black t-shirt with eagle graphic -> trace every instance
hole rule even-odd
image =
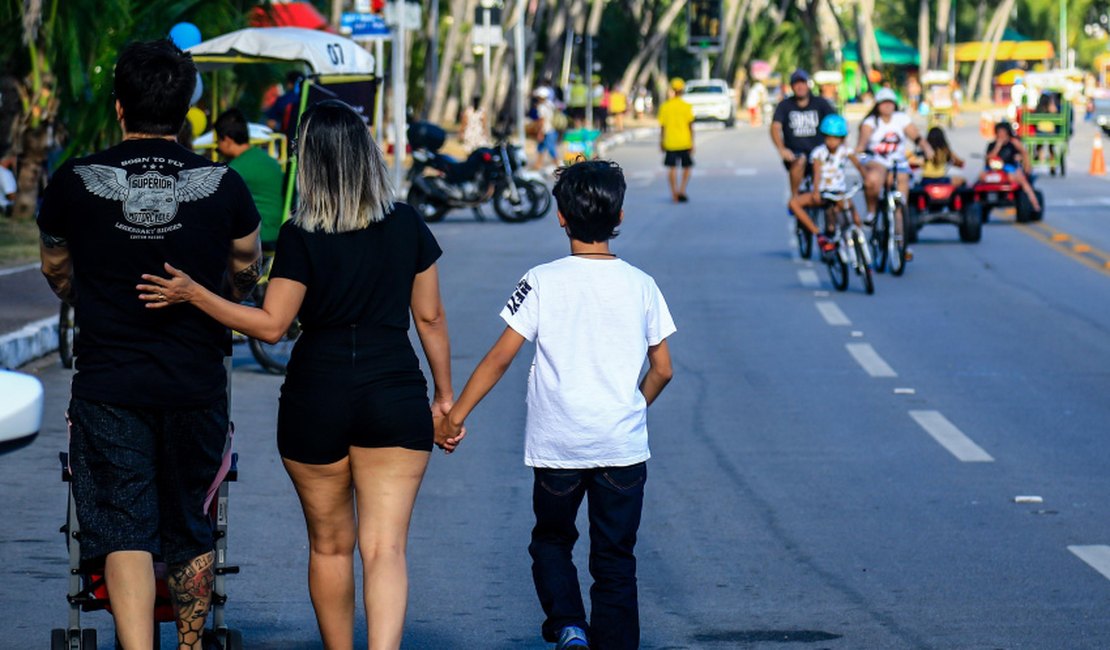
[[[191,408],[210,404],[224,393],[226,378],[221,359],[230,352],[230,332],[189,304],[160,309],[145,309],[135,288],[144,273],[164,274],[163,262],[169,262],[209,289],[220,293],[227,270],[232,241],[250,235],[260,224],[259,214],[244,181],[225,165],[217,165],[165,139],[133,139],[93,155],[68,162],[54,174],[45,192],[37,221],[44,235],[65,239],[72,258],[77,317],[80,328],[73,395],[82,399],[126,406],[168,408]]]

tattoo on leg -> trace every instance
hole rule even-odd
[[[260,258],[247,267],[234,274],[233,283],[236,292],[241,296],[245,296],[249,294],[259,280],[261,274],[262,262]]]
[[[168,583],[178,616],[177,624],[178,632],[179,650],[201,650],[202,637],[206,618],[211,600],[214,577],[213,571],[214,553],[210,552],[196,558],[187,564],[172,569],[168,578]]]

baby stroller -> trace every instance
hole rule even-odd
[[[80,549],[81,534],[73,493],[69,490],[66,520],[59,530],[65,536],[69,558],[69,574],[67,600],[70,607],[67,628],[56,628],[51,631],[51,650],[97,650],[97,630],[81,628],[81,613],[109,609],[110,605],[102,566],[92,566],[81,562]],[[204,634],[204,647],[222,650],[243,650],[242,633],[226,626],[224,609],[227,599],[225,585],[226,575],[239,573],[239,567],[227,564],[228,501],[229,483],[237,480],[237,453],[231,452],[234,428],[231,424],[220,470],[208,491],[205,508],[211,522],[215,539],[214,581],[208,618],[210,623]],[[160,647],[160,623],[177,621],[166,579],[166,566],[155,559],[156,593],[155,605],[154,650]],[[62,482],[71,483],[68,452],[60,452]],[[228,392],[230,398],[230,363],[229,364]],[[112,647],[119,649],[118,640]]]

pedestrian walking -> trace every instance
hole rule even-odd
[[[651,277],[611,253],[609,243],[623,219],[624,178],[620,167],[608,161],[584,161],[560,170],[554,188],[559,224],[569,238],[570,256],[528,270],[500,314],[508,326],[472,375],[454,407],[437,427],[437,440],[452,452],[465,436],[464,421],[473,409],[501,378],[527,339],[537,346],[528,388],[524,462],[534,471],[533,506],[536,521],[529,548],[536,591],[546,617],[542,625],[542,637],[559,648],[638,649],[640,637],[634,549],[641,517],[649,451],[646,412],[673,376],[667,338],[676,331],[664,298]],[[591,596],[592,610],[588,625],[571,551],[579,534],[574,521],[583,498],[589,499]],[[637,382],[646,356],[649,368],[642,381]]]
[[[551,166],[557,165],[559,157],[558,148],[558,131],[555,124],[555,117],[556,109],[551,100],[551,90],[546,87],[539,87],[533,93],[536,103],[536,111],[537,117],[534,121],[533,131],[537,144],[537,156],[533,167],[538,170],[544,167],[545,155],[551,158]]]
[[[196,311],[168,305],[187,302],[214,319],[251,337],[279,341],[297,316],[304,330],[293,350],[279,404],[277,442],[286,469],[302,503],[309,541],[309,589],[324,648],[351,648],[354,622],[354,551],[357,542],[363,565],[363,584],[370,649],[399,648],[407,603],[406,545],[411,514],[433,443],[433,417],[446,413],[452,402],[448,332],[439,291],[436,263],[442,251],[419,215],[407,204],[395,203],[383,156],[356,110],[338,100],[327,100],[314,105],[303,117],[298,136],[300,209],[281,229],[264,304],[259,308],[235,305],[167,263],[168,278],[144,274],[139,296],[155,314]],[[434,379],[434,399],[429,410],[426,382],[408,336],[410,313]]]
[[[661,137],[660,146],[665,155],[664,164],[668,169],[668,179],[673,201],[677,203],[689,201],[686,192],[693,164],[694,142],[694,115],[692,106],[682,98],[686,84],[682,79],[676,78],[671,81],[672,97],[659,107],[658,118],[661,128]],[[682,166],[682,179],[678,182],[676,167]]]
[[[467,106],[462,115],[460,126],[460,135],[464,148],[469,152],[489,145],[489,133],[488,122],[485,110],[481,106],[481,97],[476,95],[472,99],[471,104]]]
[[[224,286],[234,301],[248,295],[260,275],[259,216],[244,181],[235,172],[186,150],[176,142],[198,75],[190,57],[167,40],[131,44],[124,49],[114,67],[114,96],[124,141],[108,150],[63,164],[45,190],[39,217],[42,269],[55,293],[81,313],[81,330],[69,409],[71,486],[81,527],[81,560],[90,566],[102,562],[119,644],[127,650],[148,649],[154,644],[155,555],[169,566],[168,584],[177,609],[178,647],[198,650],[211,597],[214,538],[204,507],[206,492],[218,473],[229,434],[224,357],[231,353],[230,332],[195,310],[147,311],[133,296],[138,275],[165,262],[190,266],[196,285],[214,293]]]

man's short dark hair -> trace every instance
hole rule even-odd
[[[129,132],[156,135],[177,135],[185,118],[196,83],[197,72],[190,55],[182,51],[167,39],[131,43],[124,49],[116,63],[114,75],[114,93],[122,107],[125,126]]]
[[[566,222],[569,233],[572,238],[585,243],[594,243],[610,240],[618,235],[617,228],[620,222],[626,185],[622,169],[615,162],[600,160],[579,162],[558,171],[553,191],[559,210]]]
[[[228,137],[235,143],[240,145],[249,143],[249,128],[247,120],[241,111],[237,108],[232,108],[219,115],[213,126],[217,139]]]

